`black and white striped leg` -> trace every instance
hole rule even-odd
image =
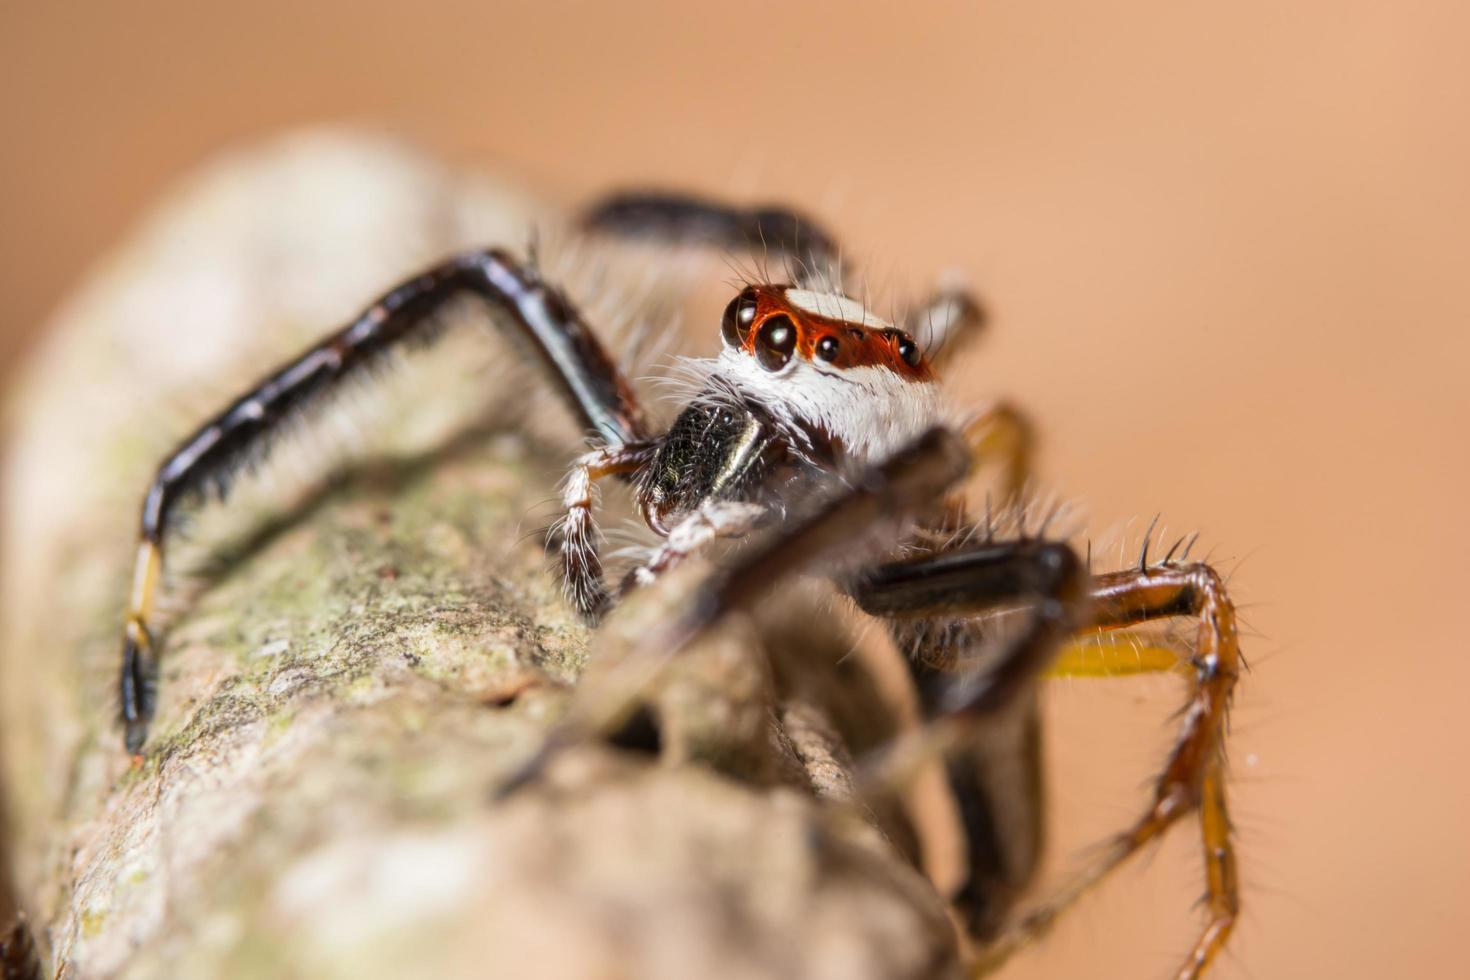
[[[641,412],[631,388],[590,328],[562,294],[540,281],[536,274],[504,251],[467,252],[435,266],[386,293],[363,314],[266,377],[196,431],[160,464],[143,504],[132,591],[124,626],[120,695],[127,749],[135,754],[141,750],[156,703],[157,651],[149,626],[175,507],[183,497],[213,489],[223,498],[230,477],[243,461],[263,448],[282,422],[318,394],[329,391],[388,351],[416,341],[432,341],[435,315],[458,296],[477,296],[492,309],[494,323],[536,357],[580,423],[612,447],[640,442],[646,438]]]

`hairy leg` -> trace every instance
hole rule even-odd
[[[357,318],[258,383],[194,433],[160,465],[143,501],[135,572],[124,628],[120,694],[127,749],[136,754],[141,750],[156,703],[157,651],[148,627],[162,570],[165,545],[179,500],[212,488],[223,498],[233,473],[255,453],[262,452],[281,423],[317,395],[329,391],[392,349],[433,339],[434,315],[459,296],[474,295],[489,304],[496,324],[536,355],[580,422],[613,447],[645,439],[640,410],[632,391],[597,338],[566,299],[511,256],[498,250],[459,255],[392,289]]]
[[[1004,467],[1005,477],[1002,485],[1008,502],[1018,500],[1032,477],[1032,462],[1035,452],[1035,434],[1034,427],[1024,412],[1008,401],[999,401],[969,422],[965,428],[965,436],[978,462],[983,463],[999,458]]]
[[[1135,673],[1149,665],[1170,671],[1185,667],[1192,676],[1189,701],[1183,713],[1179,735],[1154,788],[1152,805],[1133,825],[1112,841],[1102,856],[1042,906],[1013,924],[990,948],[978,969],[992,971],[1019,949],[1046,933],[1061,913],[1152,840],[1156,840],[1186,814],[1198,811],[1205,862],[1207,923],[1177,975],[1182,980],[1199,977],[1222,950],[1240,913],[1239,883],[1224,785],[1224,741],[1229,704],[1242,662],[1233,605],[1217,572],[1205,563],[1145,567],[1101,576],[1094,580],[1092,631],[1118,630],[1160,619],[1181,616],[1194,617],[1198,624],[1194,655],[1187,660],[1169,659],[1157,648],[1104,643],[1094,648],[1081,648],[1066,662],[1058,662],[1054,672],[1064,676],[1114,676]]]
[[[975,416],[964,426],[963,434],[978,470],[998,461],[1001,467],[1000,487],[1002,505],[1014,505],[1022,502],[1024,493],[1031,481],[1035,441],[1033,427],[1028,417],[1008,401],[1000,401]],[[952,494],[942,514],[918,529],[914,544],[926,553],[935,554],[952,550],[966,541],[994,542],[996,535],[989,495],[987,499],[983,523],[976,523],[963,493]],[[1044,522],[1035,535],[1044,535],[1046,528]]]

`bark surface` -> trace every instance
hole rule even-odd
[[[227,511],[206,510],[170,559],[177,610],[164,621],[162,703],[142,767],[130,768],[116,724],[113,685],[138,501],[155,462],[180,435],[254,376],[348,317],[406,272],[470,243],[521,246],[545,213],[516,191],[449,173],[393,145],[357,136],[305,135],[222,161],[176,194],[75,294],[6,405],[0,673],[0,741],[19,889],[57,976],[78,977],[930,977],[953,971],[954,937],[935,893],[857,807],[848,806],[843,725],[879,711],[852,672],[832,669],[841,642],[808,637],[774,674],[750,632],[730,631],[683,658],[653,694],[663,734],[658,755],[589,747],[570,754],[542,784],[497,805],[490,790],[539,743],[598,645],[568,613],[535,532],[578,438],[540,417],[555,414],[536,377],[504,370],[513,360],[472,331],[358,398],[388,407],[361,417],[324,418],[325,440],[293,439]],[[346,465],[336,455],[354,426],[373,437]],[[603,312],[588,286],[572,288],[595,323]]]

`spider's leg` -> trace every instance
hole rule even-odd
[[[1001,400],[966,424],[964,433],[978,462],[982,464],[992,459],[999,459],[1003,462],[1005,475],[1002,486],[1008,501],[1017,501],[1030,482],[1035,451],[1035,429],[1027,415],[1009,401]]]
[[[864,571],[848,588],[859,607],[869,614],[894,620],[928,620],[940,617],[971,616],[1029,603],[1030,622],[990,670],[959,675],[944,670],[927,676],[940,687],[935,700],[956,718],[1004,707],[1020,691],[1028,688],[1051,660],[1063,640],[1087,621],[1082,612],[1086,597],[1085,569],[1071,548],[1064,543],[1030,539],[1011,542],[1000,542],[883,564]]]
[[[157,652],[148,628],[162,567],[165,541],[179,499],[214,487],[222,497],[232,471],[267,443],[282,421],[317,395],[358,373],[380,355],[411,342],[432,340],[434,316],[451,300],[463,295],[477,296],[490,306],[495,324],[536,354],[580,422],[611,446],[637,442],[645,437],[641,413],[631,389],[591,330],[563,296],[506,253],[492,250],[466,253],[438,265],[389,291],[357,318],[258,383],[194,433],[160,465],[146,495],[141,515],[140,540],[124,632],[120,694],[127,749],[136,755],[143,744],[156,701]]]
[[[761,505],[732,501],[717,501],[704,504],[672,528],[664,542],[653,553],[645,563],[631,570],[622,583],[620,592],[623,597],[636,588],[653,584],[657,578],[716,539],[739,537],[748,533],[769,517],[769,510]]]
[[[496,790],[502,797],[537,779],[555,754],[572,745],[613,732],[632,715],[648,686],[667,662],[733,613],[756,609],[764,597],[802,570],[867,554],[870,549],[891,547],[907,516],[935,505],[968,470],[969,457],[961,438],[947,429],[933,428],[883,463],[864,471],[822,504],[790,519],[768,537],[743,550],[728,567],[709,573],[673,606],[660,588],[637,591],[598,636],[604,647],[593,655],[612,654],[617,666],[600,674],[596,683],[583,682],[565,718],[547,736],[541,748]]]
[[[972,417],[963,427],[963,435],[978,469],[997,461],[1001,464],[999,505],[1006,506],[1020,505],[1031,483],[1035,444],[1034,427],[1026,414],[1007,400],[1000,400]],[[949,551],[962,538],[992,542],[996,537],[995,518],[989,496],[986,501],[983,523],[977,524],[972,520],[963,492],[951,495],[946,512],[917,529],[916,543],[927,552]]]
[[[1239,915],[1239,884],[1224,785],[1224,740],[1229,705],[1241,664],[1234,607],[1217,572],[1206,563],[1148,567],[1098,576],[1093,584],[1093,631],[1117,630],[1163,618],[1190,616],[1199,621],[1194,656],[1171,659],[1150,647],[1141,661],[1130,644],[1107,644],[1086,648],[1057,662],[1052,672],[1061,676],[1121,676],[1149,666],[1164,672],[1186,667],[1192,676],[1192,688],[1175,745],[1156,783],[1151,808],[1111,844],[1105,854],[1043,906],[1017,922],[987,952],[986,967],[993,968],[1025,944],[1045,933],[1064,910],[1145,845],[1163,835],[1172,824],[1193,810],[1199,812],[1206,870],[1208,923],[1177,975],[1182,980],[1199,977],[1222,949]]]
[[[838,242],[823,228],[803,213],[781,206],[741,207],[692,195],[650,191],[612,193],[583,210],[580,221],[584,228],[596,232],[659,243],[697,245],[762,254],[775,252],[793,262],[799,283],[839,285],[844,271]]]
[[[594,483],[603,477],[633,473],[644,467],[652,457],[654,444],[643,442],[604,447],[585,454],[576,461],[563,491],[563,504],[567,512],[561,530],[560,551],[564,585],[569,599],[581,614],[591,622],[598,622],[612,601],[605,584],[592,511]]]
[[[1066,638],[1086,622],[1086,573],[1072,549],[1061,542],[1024,540],[989,544],[887,564],[868,570],[847,587],[861,609],[886,619],[897,643],[911,654],[910,664],[926,720],[925,726],[881,755],[869,783],[881,793],[904,781],[922,762],[942,754],[959,809],[969,854],[964,878],[955,897],[972,933],[981,938],[993,934],[1038,863],[1041,847],[1040,733],[1034,694],[1040,676]],[[983,625],[968,617],[1003,610],[1024,611],[1025,623],[994,650],[984,666],[965,666],[960,659],[983,645]]]
[[[980,334],[987,322],[983,304],[971,292],[961,287],[940,288],[909,314],[904,321],[904,328],[908,334],[917,340],[931,364],[942,369],[945,363]]]

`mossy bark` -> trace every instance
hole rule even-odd
[[[164,407],[222,402],[243,381],[425,260],[472,242],[520,243],[535,211],[522,195],[449,174],[391,145],[357,137],[314,134],[225,161],[181,192],[75,295],[7,406],[0,729],[18,880],[58,976],[932,977],[953,971],[953,936],[937,897],[892,844],[843,803],[845,756],[819,672],[771,674],[750,634],[733,632],[695,650],[659,687],[665,738],[660,758],[590,747],[573,753],[542,784],[499,804],[490,792],[563,711],[589,651],[589,636],[564,605],[534,529],[574,440],[462,422],[497,385],[475,382],[453,397],[399,397],[398,404],[452,402],[374,421],[378,447],[344,469],[296,447],[296,460],[335,475],[324,484],[260,499],[223,532],[200,526],[195,542],[231,541],[228,556],[173,592],[185,600],[166,625],[162,704],[143,766],[131,769],[115,725],[112,686],[136,499],[161,451],[200,410]]]

